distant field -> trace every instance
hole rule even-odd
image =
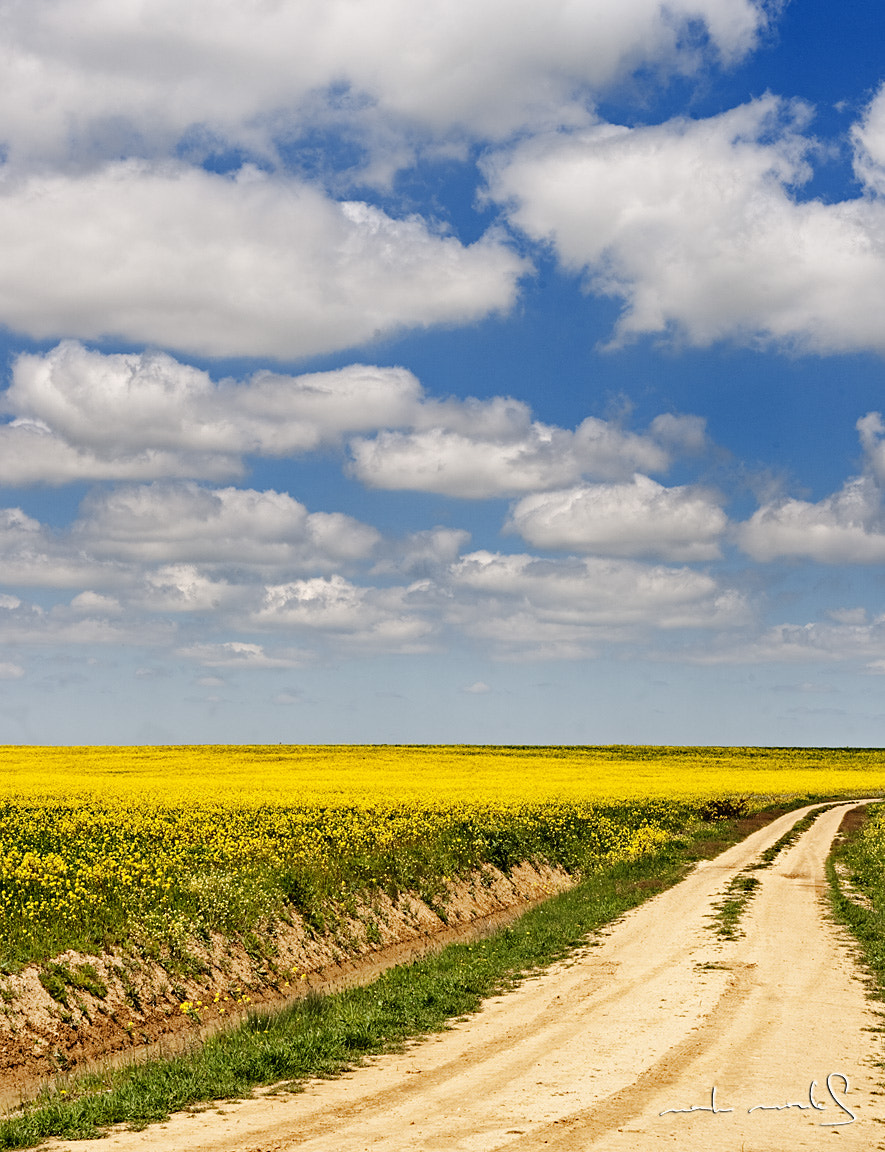
[[[534,748],[347,746],[56,748],[8,747],[0,749],[0,962],[7,971],[72,947],[91,953],[122,944],[172,954],[194,935],[248,933],[296,910],[317,932],[358,894],[410,890],[435,900],[450,879],[490,864],[505,870],[522,860],[543,860],[575,873],[659,851],[705,822],[751,811],[783,798],[874,795],[885,791],[885,757],[877,750],[788,750],[700,748]]]
[[[8,746],[0,748],[0,795],[43,796],[148,797],[161,804],[300,804],[344,805],[387,802],[450,803],[454,801],[506,804],[551,800],[580,802],[662,798],[693,800],[723,796],[778,797],[809,794],[858,794],[885,789],[885,751],[878,749],[797,749],[607,746],[603,747],[345,746],[265,746],[47,747]]]

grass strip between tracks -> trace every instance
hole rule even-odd
[[[31,1147],[50,1137],[73,1139],[96,1137],[114,1123],[139,1128],[205,1102],[247,1096],[256,1086],[288,1082],[291,1090],[310,1076],[333,1076],[359,1063],[364,1056],[400,1048],[406,1040],[444,1029],[448,1021],[476,1010],[485,997],[512,986],[523,975],[555,961],[587,941],[587,935],[682,878],[694,859],[715,855],[761,825],[758,820],[718,821],[652,855],[602,869],[586,878],[578,886],[531,909],[511,925],[478,942],[450,946],[412,964],[393,968],[371,984],[328,995],[311,995],[272,1013],[253,1013],[246,1022],[179,1056],[134,1063],[119,1069],[56,1081],[22,1111],[0,1120],[0,1149]],[[783,812],[768,812],[767,820]]]
[[[754,873],[772,866],[776,858],[805,832],[827,808],[822,806],[807,814],[772,845],[760,854],[760,860],[739,872],[727,885],[722,900],[714,906],[716,910],[709,925],[720,939],[733,940],[744,934],[739,923],[761,882]]]

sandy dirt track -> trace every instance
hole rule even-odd
[[[843,804],[824,813],[801,839],[758,876],[762,882],[742,922],[744,937],[721,943],[706,924],[723,887],[808,810],[787,814],[712,861],[701,863],[685,881],[630,913],[577,955],[499,997],[448,1033],[418,1043],[402,1054],[379,1057],[339,1080],[312,1082],[303,1093],[221,1105],[138,1133],[120,1132],[90,1144],[53,1143],[51,1148],[125,1152],[363,1152],[537,1150],[628,1152],[786,1152],[833,1147],[867,1152],[885,1146],[885,1100],[880,1089],[880,1020],[867,1000],[846,937],[826,916],[824,861],[847,807]],[[717,1111],[661,1112],[710,1105],[713,1086]],[[803,1103],[804,1108],[758,1108]]]

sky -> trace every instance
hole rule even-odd
[[[855,0],[850,11],[824,0],[215,0],[0,0],[0,744],[303,743],[676,744],[882,746],[885,732],[885,33],[880,0]]]

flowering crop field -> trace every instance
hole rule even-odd
[[[330,909],[371,890],[434,892],[447,880],[489,863],[504,869],[524,860],[544,860],[574,872],[656,851],[700,823],[728,811],[750,811],[780,798],[873,795],[885,791],[885,764],[880,751],[606,747],[599,748],[327,746],[0,748],[0,964],[8,971],[31,960],[44,960],[71,946],[90,953],[124,943],[173,946],[191,934],[246,932],[293,907],[318,931]]]
[[[63,798],[149,799],[160,804],[341,805],[387,802],[443,803],[464,802],[614,801],[657,798],[695,800],[721,796],[779,797],[797,795],[879,793],[885,786],[885,751],[877,749],[802,749],[610,746],[604,747],[422,746],[260,746],[0,747],[0,795]]]

